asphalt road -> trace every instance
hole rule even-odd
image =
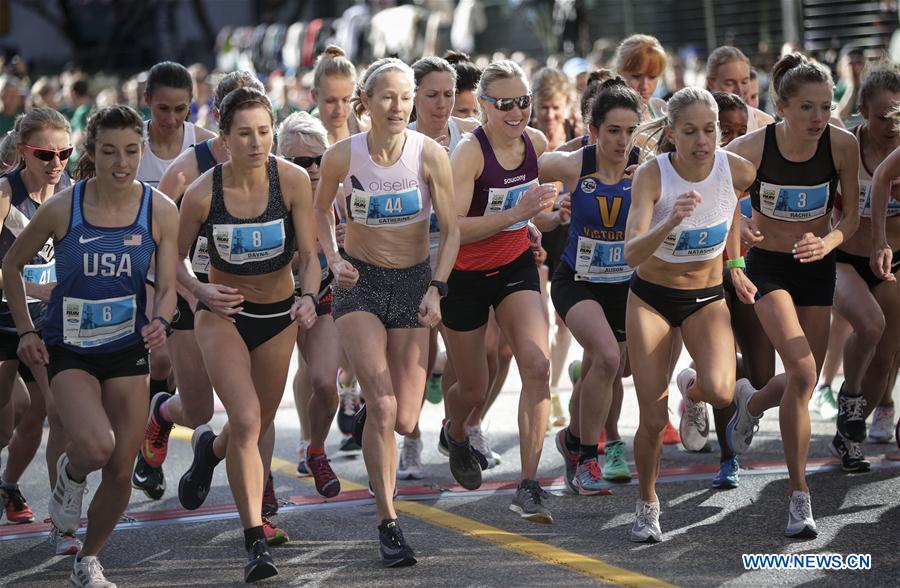
[[[898,540],[900,533],[900,463],[883,459],[896,445],[865,445],[874,471],[860,475],[844,475],[826,448],[835,426],[814,413],[809,482],[820,537],[809,541],[787,540],[783,535],[789,497],[776,411],[767,413],[750,453],[743,457],[740,488],[718,492],[709,486],[718,463],[717,453],[688,453],[675,446],[665,447],[659,491],[664,542],[655,546],[633,544],[626,539],[638,493],[635,483],[615,487],[610,496],[578,497],[565,492],[561,483],[562,461],[548,435],[539,473],[553,494],[548,503],[556,520],[551,526],[524,522],[507,509],[518,472],[516,413],[518,379],[513,368],[507,386],[484,424],[495,451],[502,454],[502,465],[485,473],[483,489],[468,493],[454,487],[445,458],[437,452],[436,441],[443,411],[440,405],[425,404],[421,422],[425,447],[426,479],[402,483],[398,509],[405,535],[419,557],[419,565],[403,569],[383,569],[378,559],[375,511],[365,490],[366,474],[361,457],[338,453],[339,434],[334,429],[327,445],[334,469],[343,481],[343,494],[329,503],[318,497],[310,480],[294,477],[298,428],[294,410],[286,405],[278,414],[274,469],[277,493],[283,505],[275,521],[291,535],[290,544],[272,549],[281,574],[265,584],[275,586],[438,586],[583,586],[601,584],[638,585],[838,585],[896,586],[900,571]],[[175,491],[177,479],[190,463],[189,430],[175,430],[165,466],[170,489],[158,503],[135,491],[125,518],[100,556],[108,578],[122,586],[240,585],[244,560],[240,525],[233,507],[224,467],[218,469],[206,505],[194,513],[180,510]],[[64,586],[71,568],[71,557],[54,557],[46,541],[46,524],[0,526],[0,586]],[[745,570],[741,554],[871,554],[870,570]],[[46,468],[41,458],[31,465],[20,487],[41,522],[47,517]],[[633,470],[631,443],[637,421],[637,407],[629,380],[621,424]],[[212,423],[217,430],[225,420],[219,412]],[[678,394],[673,383],[672,409],[676,411]],[[100,481],[95,474],[88,481],[92,488]]]

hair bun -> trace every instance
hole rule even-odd
[[[620,76],[615,76],[603,80],[600,85],[601,89],[609,89],[617,87],[627,87],[626,81]]]
[[[328,45],[321,55],[326,58],[346,57],[346,52],[341,48],[335,45]]]
[[[443,57],[445,60],[454,65],[462,63],[470,62],[470,57],[465,53],[456,51],[451,49],[446,51]]]

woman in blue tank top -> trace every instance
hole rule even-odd
[[[826,352],[836,277],[835,249],[853,235],[859,223],[858,198],[842,198],[842,217],[833,223],[832,212],[839,182],[844,195],[859,194],[859,144],[851,133],[830,125],[833,84],[828,70],[796,53],[784,56],[775,65],[771,76],[776,106],[783,121],[757,130],[731,142],[727,149],[747,159],[757,168],[757,179],[750,188],[753,218],[744,222],[743,239],[751,247],[746,259],[747,276],[757,290],[755,311],[784,364],[785,374],[778,374],[757,392],[746,378],[738,381],[735,394],[737,409],[728,427],[727,440],[737,455],[747,450],[764,411],[777,405],[790,481],[789,521],[785,531],[787,537],[806,538],[817,536],[805,474],[810,438],[809,402]],[[847,430],[838,419],[838,430],[847,437],[857,440],[859,418]]]
[[[196,509],[205,501],[215,466],[227,456],[230,460],[229,479],[240,515],[247,555],[244,580],[252,582],[278,574],[269,552],[261,510],[265,465],[258,446],[260,438],[273,421],[285,387],[298,321],[304,330],[313,327],[320,275],[316,249],[309,176],[295,165],[270,155],[274,135],[272,106],[264,93],[251,88],[240,88],[227,95],[220,107],[221,130],[232,159],[209,170],[188,189],[182,202],[179,235],[179,254],[186,258],[198,234],[207,237],[210,260],[208,284],[195,279],[185,264],[179,266],[178,282],[198,299],[195,323],[196,337],[211,381],[230,419],[217,437],[207,424],[196,429],[193,436],[194,461],[179,483],[179,500],[185,508]],[[302,295],[295,297],[291,261],[297,251]]]
[[[83,547],[77,555],[70,580],[75,586],[98,585],[105,581],[97,556],[124,511],[131,493],[129,478],[147,416],[148,394],[148,351],[164,346],[175,307],[175,268],[177,261],[177,210],[165,196],[135,180],[141,154],[142,123],[138,114],[128,107],[114,106],[99,111],[89,120],[85,141],[85,156],[78,162],[82,178],[92,176],[45,202],[8,252],[3,264],[6,292],[20,338],[19,356],[31,366],[47,365],[53,396],[70,443],[57,462],[57,482],[48,507],[53,524],[63,533],[73,533],[79,526],[87,474],[102,469],[102,479],[88,512],[88,525]],[[22,270],[51,237],[54,241],[58,282],[52,292],[41,331],[36,330],[27,309]],[[154,254],[156,277],[155,301],[148,321],[144,285]]]
[[[589,109],[589,129],[597,142],[574,152],[549,152],[540,157],[540,182],[561,181],[571,194],[571,222],[568,239],[559,265],[552,279],[551,295],[556,311],[585,350],[580,376],[571,401],[572,421],[556,435],[556,446],[564,458],[567,484],[573,492],[584,495],[608,492],[604,479],[631,480],[621,452],[625,446],[621,440],[609,440],[606,446],[606,458],[611,470],[602,472],[597,459],[598,445],[611,405],[614,383],[621,375],[625,353],[625,313],[631,269],[624,261],[625,227],[631,200],[631,180],[626,174],[629,153],[627,148],[641,115],[640,97],[620,78],[603,82]]]
[[[162,465],[166,458],[169,435],[173,422],[193,429],[209,421],[214,413],[213,392],[194,333],[194,311],[196,299],[188,300],[179,294],[176,312],[172,322],[173,333],[168,342],[178,395],[168,392],[168,382],[151,380],[151,407],[144,441],[135,464],[132,484],[154,500],[162,499],[166,486]],[[201,175],[219,163],[229,160],[229,153],[223,137],[219,136],[194,145],[180,154],[167,168],[157,188],[180,206],[186,188]],[[213,115],[218,122],[221,102],[227,94],[240,87],[254,87],[262,91],[263,85],[251,74],[243,70],[227,74],[216,87]],[[201,281],[207,279],[209,256],[205,237],[198,236],[198,241],[192,248],[189,257],[193,271]]]

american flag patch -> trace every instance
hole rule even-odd
[[[127,235],[124,239],[123,246],[141,246],[142,242],[142,235],[138,234],[131,235]]]

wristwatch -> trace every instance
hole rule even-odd
[[[173,332],[173,328],[170,322],[161,316],[157,315],[150,320],[157,320],[164,326],[165,330],[166,337],[170,337]]]
[[[433,280],[429,283],[429,287],[434,286],[437,290],[439,294],[440,298],[446,297],[448,293],[448,287],[447,283],[442,281],[437,280]]]

